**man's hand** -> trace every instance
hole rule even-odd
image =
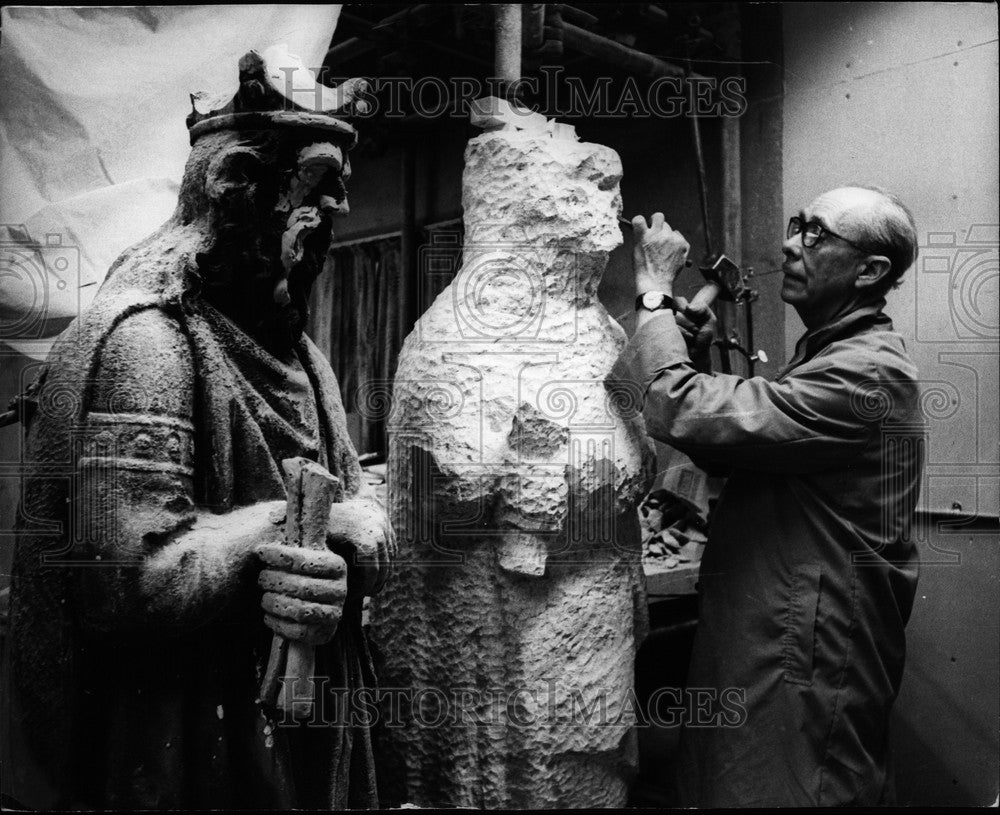
[[[332,504],[329,515],[328,546],[343,557],[348,565],[349,597],[362,597],[377,593],[388,577],[395,546],[394,538],[383,508],[373,500],[359,499]]]
[[[716,316],[709,307],[696,305],[692,307],[684,297],[674,297],[678,310],[675,316],[677,324],[686,342],[692,361],[701,369],[707,369],[710,361],[710,353],[711,345],[715,335],[717,320]]]
[[[639,294],[652,290],[656,290],[671,294],[675,278],[683,267],[689,250],[689,245],[683,235],[671,229],[665,221],[662,212],[653,213],[649,226],[643,216],[636,216],[632,221],[634,242],[633,251],[633,265],[636,278],[636,290]]]
[[[265,623],[271,630],[287,639],[314,646],[328,643],[335,635],[348,591],[347,567],[343,558],[334,552],[293,546],[281,543],[259,544],[255,550],[265,565],[258,578],[258,584],[265,592],[261,601],[265,614]]]

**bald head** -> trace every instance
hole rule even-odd
[[[869,251],[886,257],[890,263],[890,270],[879,283],[879,293],[883,295],[900,284],[902,276],[917,259],[918,236],[913,215],[897,196],[880,188],[871,186],[850,186],[835,189],[819,196],[814,204],[822,202],[839,213],[834,229]]]

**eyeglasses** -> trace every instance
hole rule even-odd
[[[807,248],[815,247],[824,237],[828,235],[843,241],[854,248],[862,252],[869,251],[864,248],[827,228],[817,221],[810,221],[803,224],[803,220],[797,216],[792,216],[789,220],[786,232],[786,238],[791,238],[802,233],[802,245]]]

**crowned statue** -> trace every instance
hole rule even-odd
[[[64,332],[21,405],[26,432],[24,485],[16,532],[11,629],[11,710],[18,748],[10,771],[17,799],[33,808],[138,809],[333,809],[377,806],[369,727],[339,720],[338,698],[373,686],[372,665],[361,624],[363,598],[382,588],[394,545],[385,511],[365,489],[332,368],[304,333],[310,287],[324,266],[335,217],[348,211],[345,187],[357,131],[343,118],[357,102],[358,82],[327,89],[280,47],[242,57],[236,96],[220,100],[196,95],[188,122],[191,146],[174,217],[115,261],[91,307]],[[308,653],[315,697],[310,720],[295,719],[262,690],[277,642],[285,653]],[[311,510],[293,504],[287,475],[289,459],[336,485],[340,499]],[[292,532],[319,545],[296,546]],[[304,72],[314,92],[302,92]]]

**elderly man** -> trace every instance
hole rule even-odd
[[[113,266],[93,304],[61,338],[25,400],[26,462],[12,589],[13,715],[24,745],[3,769],[13,775],[18,799],[33,808],[160,809],[330,809],[377,806],[368,724],[341,718],[338,690],[357,694],[375,683],[361,621],[363,597],[380,588],[393,542],[383,508],[367,496],[333,372],[303,331],[309,287],[323,266],[335,216],[346,211],[347,152],[357,138],[352,126],[321,109],[305,111],[281,94],[280,69],[252,52],[240,61],[240,89],[231,101],[197,102],[188,122],[192,145],[175,214],[158,232],[125,252]],[[298,655],[314,647],[311,675],[298,675],[319,685],[312,722],[288,720],[260,688],[275,633]],[[307,515],[287,500],[281,462],[297,457],[321,480],[337,477],[344,500]],[[282,523],[318,544],[314,550],[283,542]]]
[[[866,805],[892,800],[887,724],[904,668],[905,634],[917,580],[917,552],[908,532],[922,474],[922,434],[917,373],[883,309],[886,295],[915,260],[917,237],[912,215],[896,197],[875,188],[850,187],[827,192],[789,220],[781,297],[797,310],[808,330],[798,343],[794,357],[774,381],[698,373],[688,356],[698,357],[712,337],[710,312],[694,312],[671,292],[688,250],[687,242],[655,213],[649,226],[641,216],[634,221],[638,327],[615,372],[642,391],[649,434],[683,451],[705,467],[730,475],[714,514],[700,577],[700,615],[688,681],[689,689],[734,690],[744,699],[745,719],[700,729],[689,722],[682,735],[678,782],[681,804],[700,806]]]

